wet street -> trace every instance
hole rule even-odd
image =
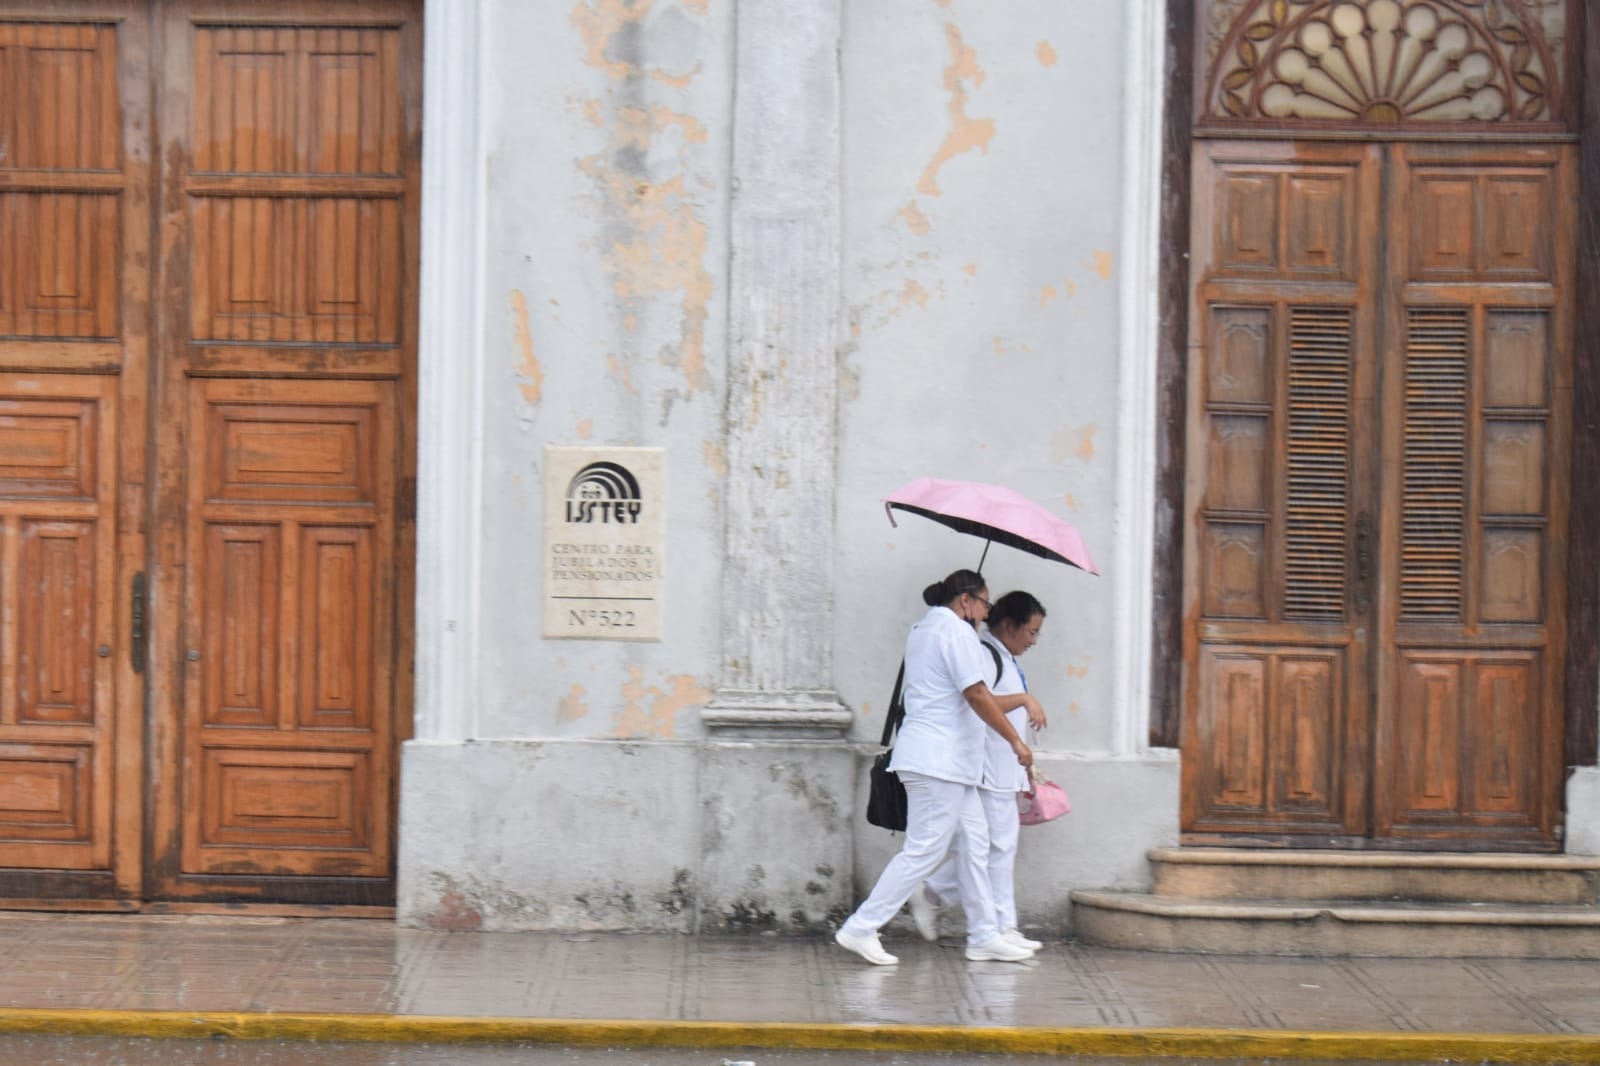
[[[418,1045],[211,1040],[205,1041],[28,1036],[0,1038],[0,1063],[26,1063],[32,1066],[428,1066],[686,1066],[996,1066],[1070,1062],[1076,1066],[1146,1066],[1193,1062],[1216,1066],[1251,1066],[1279,1060],[1109,1058],[971,1054],[967,1053],[730,1049],[573,1048],[523,1044],[476,1046],[442,1044]],[[1348,1063],[1294,1059],[1295,1066],[1356,1066]]]
[[[928,944],[902,928],[889,933],[899,966],[871,967],[823,938],[443,932],[361,920],[0,914],[0,1064],[425,1064],[661,1064],[667,1066],[862,1064],[1105,1063],[1360,1060],[1555,1063],[1600,1061],[1600,960],[1308,958],[1128,952],[1053,941],[1029,964],[967,963],[956,938]]]

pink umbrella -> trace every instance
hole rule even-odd
[[[897,509],[921,515],[961,532],[986,539],[980,571],[990,543],[996,541],[1036,556],[1073,565],[1093,574],[1099,574],[1079,533],[1069,524],[1011,489],[995,485],[922,477],[896,490],[883,500],[892,527],[897,525],[893,511]]]

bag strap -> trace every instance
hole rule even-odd
[[[998,685],[1003,674],[1003,665],[999,651],[995,646],[987,641],[979,641],[989,652],[995,663],[996,670],[995,685]]]
[[[902,699],[902,688],[905,670],[905,664],[903,659],[895,682],[879,745],[886,748],[890,747],[904,716],[904,707]]]

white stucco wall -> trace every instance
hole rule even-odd
[[[499,738],[671,738],[694,733],[695,708],[709,696],[718,651],[715,585],[721,551],[718,449],[725,377],[727,161],[730,93],[729,20],[726,4],[578,5],[571,10],[505,0],[488,8],[486,352],[483,424],[486,437],[481,700],[476,736]],[[668,625],[660,643],[542,640],[540,610],[543,513],[543,449],[545,444],[641,445],[665,449]]]
[[[1017,587],[1034,592],[1050,611],[1039,642],[1022,663],[1053,724],[1037,739],[1042,765],[1078,796],[1076,815],[1024,835],[1017,894],[1027,918],[1048,925],[1066,922],[1066,891],[1075,886],[1143,884],[1147,847],[1176,841],[1177,761],[1128,748],[1127,737],[1142,735],[1145,708],[1127,705],[1116,675],[1120,572],[1148,564],[1119,527],[1119,374],[1121,290],[1141,277],[1124,263],[1129,116],[1123,108],[1086,103],[1120,99],[1137,6],[1017,2],[1004,10],[904,1],[847,6],[843,61],[846,102],[845,283],[852,338],[840,363],[844,380],[839,458],[840,616],[837,672],[843,700],[861,711],[860,738],[876,736],[906,627],[921,614],[920,588],[953,568],[977,566],[983,545],[914,516],[890,528],[879,500],[900,483],[924,475],[1006,483],[1076,524],[1097,557],[1098,578],[1003,547],[991,548],[983,568],[994,596]],[[858,862],[864,892],[896,842],[868,837]]]
[[[399,912],[406,923],[488,928],[815,928],[837,920],[876,876],[894,841],[860,819],[865,760],[875,741],[907,626],[921,613],[920,588],[953,568],[976,566],[984,545],[912,516],[891,529],[879,501],[893,487],[924,474],[1008,483],[1079,526],[1102,569],[1098,578],[997,546],[984,564],[993,594],[1026,587],[1047,604],[1050,620],[1023,665],[1053,720],[1040,742],[1042,764],[1074,793],[1069,820],[1029,832],[1017,885],[1026,924],[1061,929],[1071,887],[1140,884],[1144,848],[1176,839],[1176,759],[1138,749],[1146,707],[1128,695],[1126,631],[1144,629],[1143,608],[1126,604],[1127,575],[1149,566],[1127,504],[1150,490],[1118,443],[1128,437],[1128,298],[1146,279],[1129,257],[1130,160],[1150,99],[1124,100],[1127,65],[1145,18],[1160,5],[1017,0],[1002,9],[961,0],[888,0],[842,4],[838,70],[840,354],[837,432],[816,442],[836,452],[837,489],[832,588],[793,596],[796,619],[824,610],[833,633],[832,689],[855,720],[845,741],[720,740],[700,718],[727,674],[723,582],[731,275],[746,253],[731,236],[736,24],[735,0],[584,1],[559,9],[512,0],[463,0],[449,15],[478,51],[457,73],[479,104],[435,103],[424,124],[475,122],[476,146],[433,170],[479,207],[477,237],[436,225],[434,249],[453,243],[472,281],[448,274],[449,299],[424,293],[423,388],[443,380],[459,398],[424,425],[419,533],[440,555],[419,582],[419,730],[402,757]],[[659,643],[543,640],[540,629],[544,446],[583,444],[661,447],[666,457],[666,623]],[[453,334],[428,324],[478,322]]]
[[[1064,515],[1080,529],[1106,576],[1125,564],[1114,548],[1118,228],[1122,121],[1119,109],[1083,106],[1118,87],[1122,13],[1118,7],[1034,1],[993,8],[888,0],[848,6],[843,58],[846,148],[845,284],[852,339],[840,363],[845,378],[839,451],[840,609],[838,668],[840,692],[870,720],[879,720],[907,626],[922,614],[921,587],[958,567],[977,567],[984,545],[913,516],[887,523],[881,497],[914,477],[933,476],[1004,483]],[[1110,624],[1114,582],[1000,547],[992,550],[983,568],[995,595],[1016,587],[1034,591],[1050,612],[1039,643],[1023,662],[1031,684],[1055,716],[1045,746],[1092,752],[1112,750]]]

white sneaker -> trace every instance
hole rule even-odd
[[[913,891],[907,904],[918,932],[924,939],[931,942],[937,940],[938,932],[937,922],[938,908],[928,897],[925,885],[919,884]]]
[[[836,933],[834,938],[837,944],[853,952],[869,963],[882,966],[895,964],[899,961],[897,957],[885,951],[881,944],[878,934],[874,933],[866,936],[854,936],[842,926]]]
[[[1015,945],[1036,952],[1044,946],[1043,942],[1029,938],[1023,934],[1015,927],[1009,927],[1001,933],[1002,938]]]
[[[965,951],[965,958],[971,961],[994,961],[1017,962],[1024,961],[1034,956],[1034,951],[1017,945],[1002,936],[998,936],[986,943],[975,946],[968,946]]]

